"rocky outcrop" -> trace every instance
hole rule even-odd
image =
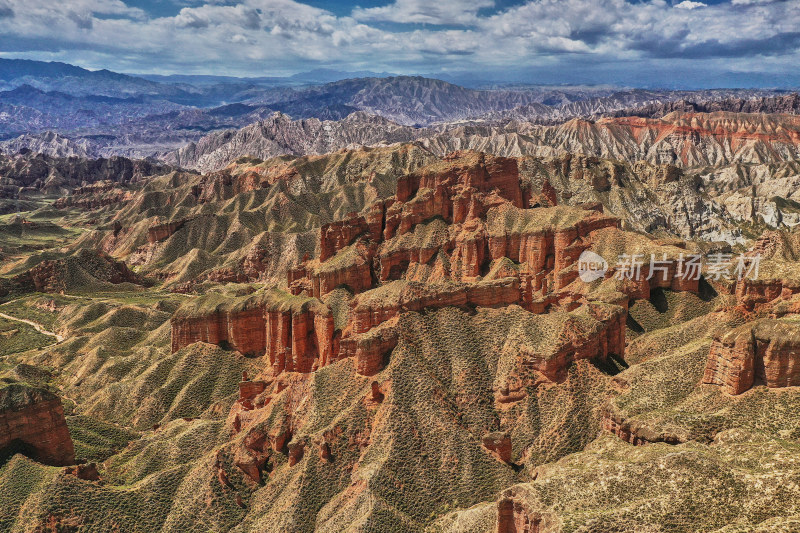
[[[543,376],[550,381],[562,382],[566,377],[566,371],[574,361],[585,359],[604,361],[611,355],[624,356],[625,346],[627,310],[622,306],[593,303],[589,302],[573,312],[559,317],[557,336],[549,342],[540,344],[532,348],[527,345],[522,345],[516,359],[516,373],[525,385],[535,385],[538,376]]]
[[[469,306],[496,307],[511,305],[520,301],[519,281],[515,278],[503,278],[498,280],[490,280],[467,284],[463,283],[428,284],[417,282],[396,281],[375,291],[356,296],[351,302],[351,310],[348,328],[354,333],[364,333],[403,312],[446,307],[465,307]]]
[[[138,181],[148,176],[163,174],[171,171],[170,167],[144,160],[134,160],[116,156],[109,158],[89,159],[77,157],[54,157],[29,151],[9,156],[0,156],[0,174],[3,178],[2,185],[14,187],[19,191],[32,190],[51,192],[66,192],[87,184],[98,182],[109,182],[125,184]]]
[[[64,471],[67,475],[72,475],[79,479],[87,481],[100,481],[101,477],[97,467],[96,463],[89,463],[85,464],[80,464],[68,467]]]
[[[495,533],[538,533],[550,530],[552,520],[548,520],[548,516],[533,510],[525,500],[516,493],[514,489],[510,489],[503,492],[496,505],[496,522]]]
[[[441,162],[399,177],[395,197],[375,203],[363,214],[350,214],[344,220],[324,225],[320,232],[320,257],[289,272],[290,291],[295,294],[303,293],[320,298],[342,284],[357,293],[367,290],[377,281],[400,279],[409,266],[426,264],[440,251],[450,254],[452,263],[456,266],[454,278],[475,278],[486,261],[486,232],[482,220],[493,206],[508,204],[521,208],[523,200],[516,160],[489,156],[479,153],[453,153]],[[446,237],[426,235],[425,231],[412,235],[411,230],[434,218],[439,218],[452,227]]]
[[[506,433],[498,432],[493,432],[483,436],[482,441],[482,445],[495,457],[502,462],[507,464],[511,462],[512,445],[510,436]]]
[[[583,308],[583,315],[568,316],[558,326],[561,335],[544,349],[521,348],[516,367],[523,383],[534,384],[540,379],[562,381],[566,369],[577,359],[600,359],[624,353],[627,299],[648,298],[652,287],[697,291],[697,282],[681,280],[675,271],[683,266],[671,260],[662,275],[650,276],[646,267],[609,294],[607,304],[591,302],[597,297],[586,297],[587,285],[578,286],[577,257],[596,243],[630,238],[619,229],[620,219],[605,215],[597,204],[522,209],[525,200],[515,160],[474,153],[459,153],[399,178],[396,195],[337,221],[323,225],[319,233],[319,258],[305,260],[286,274],[290,296],[280,291],[267,291],[268,297],[254,296],[236,303],[230,301],[201,312],[178,313],[173,319],[173,351],[198,341],[227,346],[246,354],[267,357],[272,376],[285,372],[307,373],[343,358],[354,358],[359,374],[372,376],[380,371],[399,338],[398,322],[403,313],[446,307],[504,307],[516,304],[537,315],[555,308],[567,311]],[[321,300],[340,286],[349,291],[347,323],[336,325],[333,311]],[[648,250],[659,244],[641,236],[636,246]],[[555,203],[555,191],[542,187],[546,203]],[[207,298],[200,297],[194,305],[204,306]]]
[[[143,281],[128,268],[126,264],[115,260],[107,254],[87,249],[83,249],[74,255],[63,259],[47,260],[41,262],[29,270],[13,278],[13,282],[23,291],[33,291],[51,293],[63,293],[70,289],[86,289],[86,283],[106,283],[117,284],[126,282],[139,284]]]
[[[363,375],[370,376],[374,375],[384,368],[386,361],[386,356],[396,347],[400,333],[398,325],[398,319],[394,318],[385,322],[380,325],[360,334],[350,334],[341,338],[340,345],[339,358],[351,357],[355,359],[357,372]]]
[[[332,315],[326,308],[320,307],[315,310],[303,310],[296,312],[267,309],[265,314],[266,318],[266,353],[274,374],[286,371],[309,372],[318,367],[324,366],[332,362],[336,354],[335,335]]]
[[[62,404],[60,398],[45,389],[31,387],[17,382],[0,387],[0,463],[15,453],[21,453],[35,460],[49,465],[60,466],[75,464],[75,450],[67,427]]]
[[[172,348],[173,352],[196,342],[203,342],[225,346],[237,350],[246,355],[263,355],[266,342],[266,330],[263,309],[257,308],[238,311],[217,311],[207,315],[191,317],[178,317],[172,320]]]
[[[560,208],[521,210],[505,205],[490,212],[488,219],[488,256],[493,260],[506,257],[522,265],[521,276],[528,292],[547,291],[546,283],[552,284],[554,290],[560,290],[578,277],[577,270],[566,271],[591,244],[590,234],[604,228],[618,228],[620,223],[618,218],[603,215],[593,210],[585,211],[575,208]],[[563,219],[572,220],[564,224]]]
[[[669,444],[678,444],[682,441],[678,436],[666,433],[657,431],[637,421],[629,420],[614,410],[611,406],[607,406],[602,413],[602,429],[606,432],[610,433],[635,446],[639,446],[651,443],[662,442]]]
[[[186,220],[180,220],[172,222],[157,224],[148,228],[147,240],[151,244],[165,240],[185,225]]]
[[[800,329],[794,322],[772,319],[763,319],[750,324],[746,324],[729,332],[715,336],[710,349],[707,364],[703,378],[703,383],[717,385],[730,394],[740,394],[748,390],[756,383],[762,383],[771,388],[795,386],[800,386]]]
[[[794,294],[800,293],[800,282],[792,280],[774,279],[751,279],[746,276],[741,279],[737,280],[735,291],[737,304],[751,311],[761,305],[769,303],[781,298],[787,298]]]
[[[290,293],[297,295],[304,293],[309,296],[320,298],[340,286],[344,286],[353,292],[362,292],[369,289],[373,285],[372,272],[372,257],[374,253],[374,248],[363,242],[357,242],[338,254],[336,259],[321,264],[317,261],[307,261],[295,268],[289,270],[287,274]]]
[[[172,338],[171,343],[173,353],[195,342],[204,342],[230,348],[249,356],[266,356],[275,374],[285,371],[309,372],[334,360],[338,350],[338,340],[330,310],[321,302],[301,297],[295,298],[276,289],[249,297],[244,297],[239,301],[217,303],[214,307],[207,309],[186,308],[171,319]]]

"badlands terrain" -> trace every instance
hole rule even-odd
[[[120,138],[82,137],[81,125],[42,121],[43,129],[7,138],[0,156],[0,531],[468,532],[787,532],[800,530],[800,274],[800,123],[797,94],[602,94],[457,88],[436,80],[372,78],[268,90],[273,99],[254,112],[264,86],[240,87],[254,101],[236,109],[243,121],[154,143],[149,135],[165,124],[157,121],[126,139],[140,148],[119,150]],[[155,113],[211,120],[214,90],[95,73],[107,98],[167,101]],[[727,258],[729,270],[685,276],[691,256]],[[7,78],[8,90],[64,99],[31,70],[25,87]],[[588,251],[608,260],[608,270],[586,281],[578,264]],[[71,101],[81,103],[81,72],[66,71]],[[645,257],[642,268],[626,272],[620,255]],[[740,256],[759,270],[737,277],[734,268]],[[425,93],[423,105],[407,107],[403,95]],[[127,101],[128,125],[147,123]],[[324,101],[326,112],[306,111]]]

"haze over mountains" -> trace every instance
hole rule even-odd
[[[633,115],[658,117],[675,110],[796,113],[798,102],[788,91],[733,89],[698,91],[663,91],[581,87],[514,86],[509,88],[471,89],[434,79],[408,76],[357,78],[320,83],[346,74],[326,70],[289,78],[153,77],[144,78],[105,71],[90,71],[64,64],[0,59],[0,131],[0,149],[13,152],[25,148],[54,155],[158,157],[181,148],[211,132],[243,128],[281,113],[295,119],[343,120],[356,111],[382,117],[400,126],[450,128],[454,123],[469,121],[481,124],[506,124],[512,121],[554,125],[575,118]],[[407,130],[402,135],[393,133],[385,138],[352,133],[346,138],[370,140],[367,144],[408,140],[428,135]],[[357,127],[359,118],[351,118],[338,128]],[[219,141],[207,140],[200,144],[214,144]],[[258,155],[276,155],[262,151]],[[335,142],[329,146],[346,146]]]

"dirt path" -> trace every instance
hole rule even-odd
[[[55,338],[57,342],[62,342],[64,339],[64,337],[56,333],[48,331],[42,325],[37,323],[30,320],[18,318],[8,315],[4,313],[0,312],[0,317],[4,318],[8,320],[19,322],[27,324],[33,327],[38,332],[45,335],[50,336]]]

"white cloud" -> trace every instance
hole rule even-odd
[[[685,0],[674,6],[675,8],[691,10],[698,8],[707,7],[707,5],[703,3],[689,0]]]
[[[799,46],[800,11],[794,2],[760,2],[748,0],[712,5],[686,0],[674,6],[666,0],[652,0],[633,3],[622,0],[534,0],[492,15],[484,15],[480,8],[494,6],[494,0],[479,0],[469,3],[459,0],[398,0],[385,7],[353,10],[352,16],[337,17],[329,11],[291,0],[242,0],[234,4],[208,2],[183,8],[176,16],[155,18],[118,0],[73,0],[64,3],[47,0],[0,0],[1,16],[13,18],[0,26],[0,40],[7,48],[2,51],[19,55],[27,51],[49,58],[130,71],[154,70],[235,74],[253,74],[254,61],[260,70],[282,75],[320,65],[346,65],[353,69],[429,72],[440,68],[459,69],[514,68],[529,65],[575,65],[582,61],[607,62],[666,58],[670,61],[723,57],[732,70],[765,63],[775,70],[791,63]],[[411,31],[392,31],[377,22],[431,24]],[[750,60],[759,53],[761,61]]]
[[[385,21],[401,23],[416,23],[440,25],[467,25],[474,24],[478,19],[477,15],[480,9],[494,7],[494,0],[474,0],[465,3],[461,0],[396,0],[392,5],[370,8],[357,8],[353,10],[352,15],[355,19],[363,21]]]

